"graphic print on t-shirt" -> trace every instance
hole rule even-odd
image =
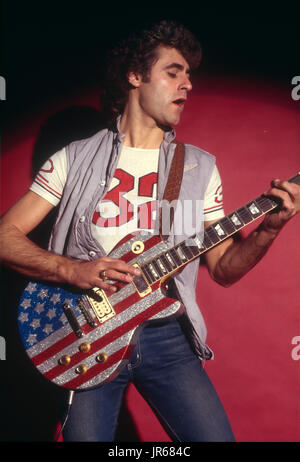
[[[215,175],[212,179],[212,181],[215,177],[215,183],[217,183],[217,187],[216,188],[215,184],[211,190],[212,191],[210,199],[207,196],[204,205],[204,214],[205,220],[210,220],[219,219],[219,216],[216,217],[212,215],[216,212],[223,212],[223,195],[222,184],[220,183],[218,184],[220,181],[219,177]],[[211,180],[211,184],[212,186],[212,182]]]
[[[154,228],[153,211],[156,211],[156,201],[152,200],[140,203],[143,197],[154,198],[154,188],[157,184],[157,172],[152,172],[138,178],[119,168],[115,172],[113,180],[118,179],[119,183],[111,189],[105,196],[93,214],[92,222],[99,227],[119,227],[128,223],[134,218],[135,212],[137,215],[137,229],[144,229],[150,230]],[[138,193],[135,200],[131,198],[131,201],[126,198],[126,194],[134,190],[135,181],[138,183]]]
[[[47,160],[43,165],[36,176],[30,189],[48,201],[55,206],[60,202],[65,184],[67,175],[67,167],[66,152],[64,147],[62,150],[58,151]]]
[[[123,146],[118,165],[108,191],[103,199],[98,204],[92,216],[91,225],[91,231],[95,239],[100,243],[107,253],[127,234],[140,230],[153,231],[156,217],[157,177],[159,150],[129,148]],[[63,194],[67,178],[67,162],[66,149],[64,148],[50,157],[44,164],[29,189],[44,198],[54,206],[58,205]],[[204,221],[217,221],[224,216],[222,186],[221,179],[217,167],[215,166],[205,193],[204,202]]]
[[[159,153],[158,149],[140,149],[124,147],[108,191],[98,204],[92,216],[92,230],[93,236],[99,240],[106,251],[108,252],[125,236],[130,233],[143,230],[149,232],[153,232],[155,224],[156,212],[157,178],[158,159]]]
[[[133,217],[133,209],[132,205],[125,197],[126,193],[132,191],[134,187],[134,177],[123,169],[119,168],[115,170],[114,179],[119,180],[119,183],[108,192],[102,200],[102,202],[93,214],[92,222],[99,227],[119,227],[129,222]]]
[[[55,198],[60,200],[61,198],[61,194],[49,185],[49,181],[47,178],[48,174],[52,173],[54,169],[53,162],[51,159],[48,159],[45,165],[39,171],[35,179],[36,182],[50,194],[52,194]]]

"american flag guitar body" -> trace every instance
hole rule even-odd
[[[167,297],[164,286],[168,279],[188,263],[253,221],[278,206],[277,202],[271,198],[262,195],[208,227],[204,233],[194,235],[173,247],[157,235],[141,234],[126,236],[108,256],[122,259],[132,265],[137,265],[142,271],[142,276],[135,276],[133,282],[125,285],[118,284],[119,291],[108,297],[102,290],[97,289],[81,292],[72,288],[41,283],[33,281],[28,284],[23,293],[19,304],[18,319],[19,330],[24,347],[33,364],[47,379],[60,386],[73,390],[82,390],[96,387],[116,377],[129,360],[141,328],[144,322],[179,315],[184,309],[180,301]],[[288,181],[300,184],[300,173]]]

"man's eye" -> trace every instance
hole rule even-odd
[[[168,75],[172,78],[176,78],[176,74],[171,72],[168,72]]]

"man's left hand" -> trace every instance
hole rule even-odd
[[[277,212],[267,214],[263,222],[263,229],[268,232],[275,234],[277,234],[284,225],[294,216],[300,211],[300,186],[294,183],[286,181],[282,181],[279,179],[274,179],[271,183],[271,188],[267,190],[264,194],[267,196],[272,196],[277,198],[281,200],[281,205]]]

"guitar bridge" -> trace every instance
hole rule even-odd
[[[89,293],[82,297],[81,301],[84,305],[86,303],[91,308],[99,322],[102,323],[115,316],[115,312],[104,291],[98,288],[93,288]]]
[[[94,328],[97,327],[97,324],[94,318],[92,317],[91,312],[91,311],[94,313],[89,307],[87,302],[86,304],[83,297],[80,298],[76,300],[79,308],[83,314],[87,322],[90,326]]]

